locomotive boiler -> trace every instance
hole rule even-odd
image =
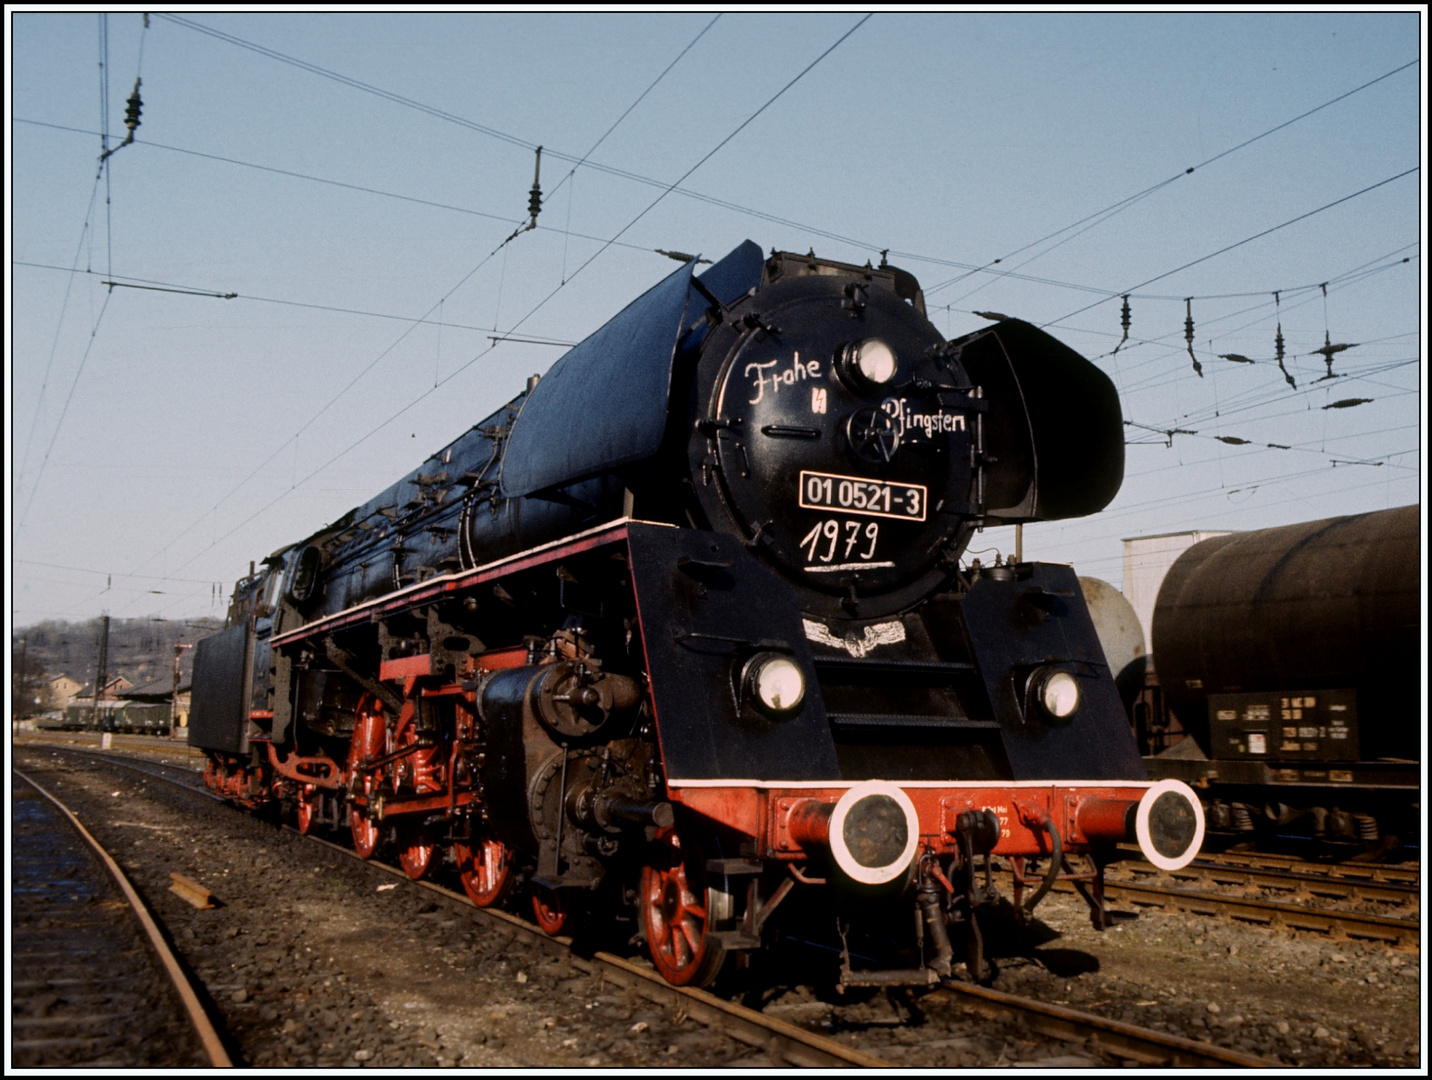
[[[1153,648],[1156,688],[1144,693],[1145,733],[1171,745],[1147,762],[1152,774],[1195,782],[1205,794],[1209,827],[1240,837],[1281,834],[1373,847],[1418,840],[1422,741],[1420,610],[1420,507],[1411,506],[1219,536],[1193,545],[1173,563],[1159,590],[1153,617]],[[1168,734],[1177,729],[1187,736],[1175,742]]]
[[[749,241],[699,275],[690,261],[570,351],[520,395],[340,520],[273,554],[236,585],[226,628],[197,647],[189,741],[207,752],[209,784],[233,800],[292,812],[299,828],[346,827],[364,858],[390,843],[412,878],[449,864],[476,905],[492,906],[524,890],[542,927],[564,933],[586,912],[633,922],[659,972],[674,984],[709,984],[728,961],[749,962],[785,926],[836,943],[841,985],[932,984],[961,960],[981,975],[977,910],[1002,901],[990,875],[993,856],[1010,866],[1014,909],[1025,918],[1058,878],[1072,878],[1102,926],[1102,870],[1115,842],[1134,839],[1160,865],[1182,866],[1196,854],[1204,827],[1198,802],[1180,781],[1149,783],[1072,569],[1032,563],[961,567],[960,556],[981,526],[1088,515],[1107,505],[1123,479],[1123,427],[1115,388],[1091,363],[1037,328],[1012,318],[949,342],[928,322],[917,281],[906,271],[761,250]]]

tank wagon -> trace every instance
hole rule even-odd
[[[1193,545],[1174,562],[1160,588],[1153,617],[1153,684],[1136,707],[1136,720],[1152,775],[1179,778],[1203,788],[1209,829],[1247,834],[1274,831],[1369,845],[1419,838],[1420,770],[1425,724],[1421,690],[1419,509],[1416,505],[1215,537]]]
[[[698,986],[764,950],[780,928],[833,942],[840,985],[929,985],[963,962],[982,972],[977,912],[1002,900],[990,874],[992,855],[1011,866],[1012,904],[1026,918],[1059,876],[1075,878],[1101,926],[1103,862],[1116,842],[1136,838],[1154,860],[1181,866],[1195,855],[1204,829],[1198,801],[1181,781],[1149,782],[1072,570],[1037,563],[961,568],[960,557],[980,526],[1088,515],[1108,504],[1123,480],[1123,429],[1116,391],[1099,369],[1036,327],[1012,318],[949,342],[927,321],[918,282],[905,271],[762,250],[749,241],[699,275],[691,261],[631,304],[515,397],[367,503],[267,558],[236,585],[225,629],[197,646],[189,740],[206,751],[210,786],[249,807],[281,807],[301,828],[344,827],[364,858],[391,844],[410,877],[451,866],[477,905],[501,904],[520,890],[547,931],[566,932],[586,913],[634,924],[663,977]]]

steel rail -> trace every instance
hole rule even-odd
[[[185,744],[157,742],[153,745],[129,742],[128,738],[149,738],[145,736],[130,736],[123,742],[116,741],[107,752],[96,740],[75,738],[73,733],[65,735],[54,733],[27,733],[16,734],[12,744],[17,747],[44,747],[100,754],[124,756],[170,763],[187,762],[200,765],[205,759],[200,751]]]
[[[1281,870],[1340,881],[1363,881],[1393,884],[1397,883],[1416,884],[1420,881],[1420,869],[1415,866],[1356,861],[1328,862],[1314,862],[1295,855],[1266,852],[1204,851],[1191,863],[1191,867],[1243,868],[1259,870]],[[1154,868],[1145,861],[1137,848],[1130,845],[1120,845],[1119,850],[1125,857],[1118,865]]]
[[[782,1021],[724,1000],[703,991],[672,986],[653,971],[649,971],[621,957],[601,951],[585,957],[572,953],[570,937],[552,937],[519,917],[502,910],[478,908],[466,895],[426,880],[412,881],[401,869],[376,860],[361,860],[352,849],[311,834],[300,834],[290,826],[284,826],[302,838],[411,884],[424,888],[476,914],[495,921],[556,954],[564,956],[580,969],[601,973],[603,977],[660,1004],[676,1006],[688,1016],[791,1065],[809,1067],[891,1067],[885,1061]],[[203,788],[193,788],[123,760],[123,755],[76,747],[58,747],[66,751],[100,759],[170,783],[219,802],[227,801]]]
[[[51,744],[26,744],[16,743],[16,747],[37,746],[83,756],[94,761],[100,761],[117,765],[135,772],[171,783],[221,803],[227,803],[226,799],[203,786],[194,787],[181,783],[173,777],[163,775],[140,766],[153,766],[177,771],[201,780],[201,770],[195,769],[184,763],[141,754],[130,754],[113,750],[108,751],[80,746],[59,746]]]
[[[1195,865],[1203,863],[1225,867],[1268,869],[1280,868],[1312,876],[1324,877],[1336,881],[1417,884],[1420,880],[1420,868],[1365,862],[1313,863],[1291,856],[1267,854],[1225,852],[1200,856]]]
[[[1140,1063],[1166,1067],[1277,1067],[1279,1063],[1250,1054],[1102,1017],[1095,1014],[1012,995],[984,987],[946,980],[941,985],[957,997],[963,1006],[989,1018],[1016,1021],[1045,1036],[1072,1041],[1087,1041],[1091,1035],[1098,1041],[1099,1050]]]
[[[155,919],[119,865],[62,801],[19,768],[11,766],[14,773],[52,803],[67,820],[77,833],[93,850],[108,870],[125,896],[156,954],[167,972],[212,1065],[216,1067],[232,1067],[232,1062],[216,1030],[190,982],[166,941]]]
[[[1216,894],[1161,886],[1105,882],[1104,893],[1109,900],[1123,898],[1140,904],[1196,914],[1224,916],[1242,921],[1327,933],[1333,936],[1385,941],[1398,946],[1411,946],[1420,942],[1420,919],[1403,919],[1314,908],[1294,903],[1224,896]],[[1060,890],[1072,892],[1072,886],[1060,884]]]
[[[571,937],[551,936],[516,915],[498,909],[477,907],[466,895],[427,880],[411,881],[402,869],[369,859],[365,864],[434,893],[477,914],[493,920],[571,961],[578,968],[592,971],[659,1004],[674,1005],[686,1015],[793,1065],[807,1067],[851,1066],[889,1068],[888,1062],[783,1021],[722,999],[704,991],[670,985],[657,974],[614,954],[598,951],[584,957],[571,951]],[[304,838],[351,858],[359,858],[351,849],[310,834]]]
[[[1365,878],[1355,878],[1297,871],[1200,863],[1196,862],[1179,871],[1165,872],[1151,866],[1146,870],[1142,867],[1132,868],[1134,873],[1153,875],[1163,874],[1183,882],[1208,881],[1218,885],[1251,886],[1289,892],[1299,896],[1322,897],[1356,901],[1363,900],[1405,904],[1420,898],[1420,890],[1416,883],[1397,882],[1387,883]]]

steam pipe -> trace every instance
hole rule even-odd
[[[674,809],[669,802],[642,803],[612,795],[599,795],[595,798],[593,807],[595,820],[605,828],[609,822],[619,821],[642,826],[669,827],[675,823]]]

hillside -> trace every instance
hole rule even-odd
[[[18,704],[26,690],[54,676],[67,675],[84,685],[93,685],[98,662],[102,622],[100,618],[79,622],[47,621],[12,631],[13,691],[15,710],[23,714]],[[151,619],[111,619],[106,667],[109,675],[122,675],[136,686],[156,680],[172,681],[174,644],[192,644],[222,628],[221,619],[197,619],[183,622]],[[181,682],[187,683],[192,667],[193,649],[185,649],[181,657]],[[22,641],[25,670],[21,671]]]

